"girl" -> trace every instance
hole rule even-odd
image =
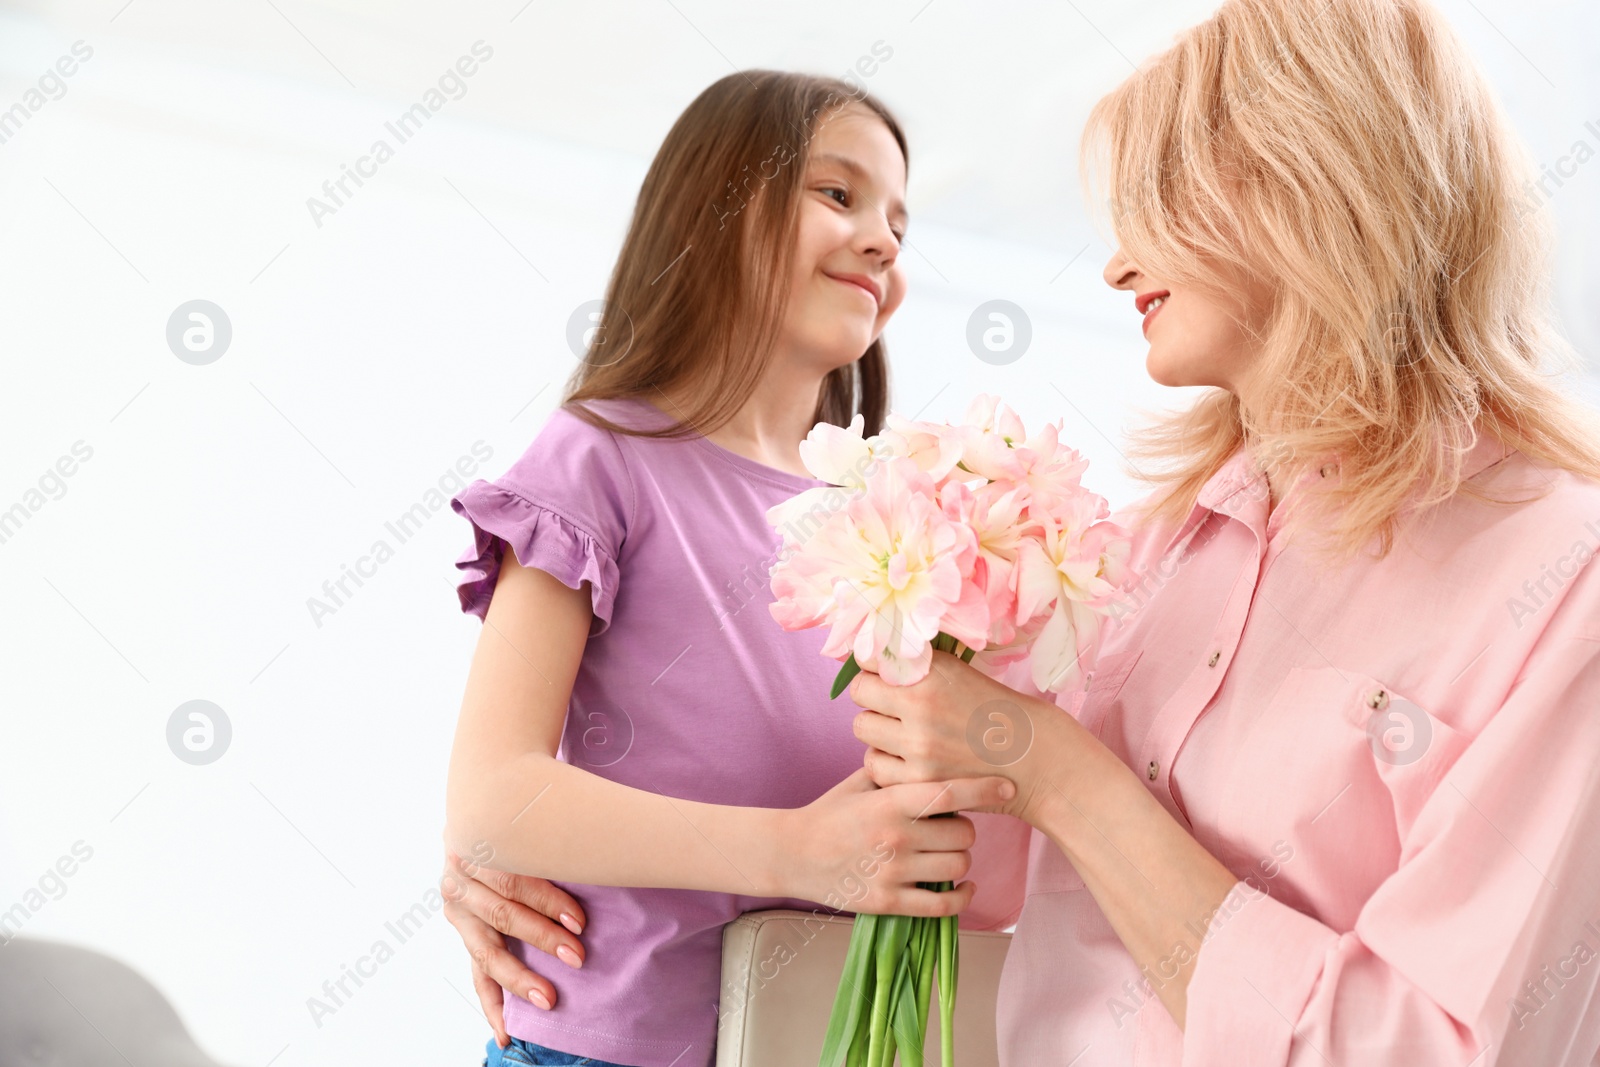
[[[1102,637],[1096,669],[1072,714],[1001,686],[942,652],[932,683],[897,689],[866,673],[854,685],[870,772],[882,786],[958,776],[984,768],[963,739],[970,708],[1003,697],[1029,714],[1035,741],[1024,759],[1004,769],[1020,787],[1010,810],[1040,831],[999,995],[1001,1062],[1008,1065],[1590,1065],[1600,1047],[1600,776],[1600,438],[1593,419],[1541,373],[1540,358],[1562,349],[1545,322],[1544,219],[1522,207],[1523,167],[1493,99],[1439,15],[1422,0],[1231,0],[1096,106],[1085,139],[1105,162],[1120,245],[1104,270],[1106,283],[1131,295],[1149,342],[1147,370],[1161,384],[1212,387],[1196,406],[1158,423],[1137,452],[1157,489],[1117,517],[1134,526],[1135,582]]]
[[[645,179],[593,339],[564,400],[527,451],[499,480],[474,482],[451,505],[474,524],[475,544],[462,558],[461,606],[485,621],[471,667],[449,769],[446,844],[477,867],[547,876],[545,910],[567,927],[540,931],[542,947],[566,949],[561,995],[529,970],[535,946],[514,941],[519,967],[480,953],[478,971],[505,977],[504,1048],[491,1039],[486,1062],[710,1065],[716,1038],[722,926],[746,910],[813,905],[915,915],[966,913],[969,924],[1008,925],[1021,901],[976,896],[970,881],[943,895],[916,886],[966,874],[976,821],[921,816],[999,803],[1010,783],[992,775],[874,790],[843,706],[826,697],[836,665],[819,654],[825,634],[788,635],[768,614],[767,573],[779,544],[766,510],[818,482],[802,472],[798,446],[814,422],[881,424],[888,397],[882,330],[907,290],[898,255],[905,228],[905,137],[884,105],[842,81],[753,70],[723,78],[698,97],[669,132]],[[1023,862],[1026,826],[1003,816],[984,816],[998,871]]]

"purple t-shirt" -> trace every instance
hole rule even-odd
[[[616,782],[668,796],[724,805],[796,808],[812,801],[861,766],[864,746],[851,733],[855,704],[827,696],[839,664],[821,655],[826,629],[786,632],[771,618],[769,574],[781,540],[764,515],[769,507],[823,482],[770,468],[698,436],[673,441],[612,434],[558,407],[522,457],[495,481],[476,481],[454,497],[451,506],[474,523],[475,544],[457,562],[462,610],[484,617],[506,543],[521,564],[548,572],[573,589],[590,581],[595,621],[574,684],[558,758]],[[543,951],[512,939],[510,948],[558,987],[558,1005],[547,1013],[507,989],[505,1019],[509,1034],[563,1051],[639,1067],[705,1067],[713,1063],[720,989],[722,926],[747,910],[819,907],[812,902],[686,890],[624,888],[556,882],[581,902],[587,913],[584,967],[553,966]],[[669,416],[641,399],[587,401],[592,410],[622,426],[665,426]]]

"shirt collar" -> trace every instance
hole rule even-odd
[[[1269,489],[1265,475],[1246,444],[1241,442],[1235,451],[1202,487],[1188,517],[1163,549],[1163,555],[1204,521],[1209,512],[1217,512],[1237,519],[1259,532],[1265,531],[1269,513]],[[1504,459],[1513,450],[1491,433],[1480,431],[1465,460],[1462,475],[1465,481]],[[1339,478],[1340,453],[1332,452],[1302,472],[1291,488],[1291,493],[1313,478]]]

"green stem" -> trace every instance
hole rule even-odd
[[[893,976],[889,983],[887,1023],[881,1067],[894,1067],[897,1046],[902,1044],[900,1030],[903,1024],[900,1018],[901,991],[905,981],[906,971],[904,964],[906,945],[897,943],[892,960]],[[914,918],[907,918],[907,929],[913,928],[918,920]]]
[[[958,916],[940,916],[940,964],[939,968],[941,1037],[942,1064],[953,1066],[954,1014],[957,980]]]
[[[882,1059],[882,1046],[886,1028],[887,984],[881,981],[882,971],[875,958],[874,967],[874,986],[872,996],[872,1006],[869,1018],[867,1053],[866,1061],[869,1067],[879,1067]]]
[[[937,634],[931,646],[936,650],[950,652],[957,655],[965,662],[970,664],[977,650],[969,647],[952,636],[941,631]]]
[[[870,1032],[868,1046],[868,1062],[871,1067],[888,1067],[892,1062],[893,1055],[890,1025],[892,1003],[889,998],[893,984],[896,965],[904,946],[906,925],[911,921],[907,916],[880,916],[875,956],[875,971]]]
[[[898,1045],[902,1067],[922,1067],[932,985],[936,975],[940,990],[941,1046],[943,1067],[952,1066],[958,935],[958,916],[924,917],[857,915],[824,1046],[820,1067],[894,1067]],[[941,630],[932,643],[934,649],[954,653],[970,664],[975,651]],[[837,697],[861,669],[852,654],[838,672],[831,695]],[[954,890],[953,882],[919,883],[919,887],[942,892]],[[954,818],[954,811],[928,816]]]
[[[925,1036],[929,1012],[932,979],[937,960],[938,940],[937,926],[930,921],[923,924],[921,938],[918,943],[915,1000],[918,1012],[918,1032]]]

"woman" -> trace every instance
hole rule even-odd
[[[1034,734],[1028,757],[1004,769],[1020,787],[1008,810],[1036,827],[1025,901],[999,992],[1003,1064],[1469,1064],[1591,1064],[1600,1045],[1600,706],[1600,527],[1600,449],[1593,419],[1539,372],[1540,357],[1559,349],[1544,320],[1540,220],[1517,218],[1521,168],[1493,100],[1439,16],[1421,0],[1232,0],[1097,105],[1084,139],[1109,178],[1120,245],[1103,274],[1143,314],[1150,375],[1163,384],[1214,387],[1196,406],[1154,425],[1135,454],[1158,489],[1115,518],[1134,529],[1134,582],[1102,638],[1094,673],[1073,715],[1001,686],[945,653],[927,682],[899,690],[865,674],[853,686],[869,770],[880,785],[956,776],[989,766],[964,741],[972,708],[1007,699]]]
[[[1114,517],[1133,531],[1135,580],[1103,634],[1092,676],[1069,716],[1035,695],[1010,691],[943,653],[926,682],[899,690],[866,673],[854,685],[868,768],[883,786],[993,768],[964,739],[974,708],[1007,699],[1034,737],[1026,758],[1002,769],[1020,788],[1008,810],[1035,825],[1024,902],[999,995],[1002,1064],[1043,1064],[1590,1064],[1600,1044],[1595,988],[1600,940],[1600,778],[1600,578],[1588,561],[1600,547],[1600,434],[1539,369],[1562,346],[1546,326],[1542,218],[1518,216],[1522,169],[1495,103],[1439,15],[1419,0],[1231,0],[1098,105],[1085,136],[1106,165],[1119,247],[1104,271],[1108,284],[1132,294],[1150,344],[1146,368],[1159,383],[1212,387],[1195,407],[1155,424],[1132,453],[1155,489]]]
[[[905,230],[906,142],[881,103],[840,81],[774,71],[742,71],[719,80],[692,102],[667,135],[645,179],[593,339],[561,405],[509,471],[457,493],[451,506],[473,523],[473,546],[459,559],[461,608],[485,620],[467,682],[448,775],[446,841],[480,864],[559,879],[568,924],[561,998],[547,979],[510,979],[486,1062],[709,1067],[716,1039],[723,926],[745,911],[785,907],[951,916],[973,904],[967,923],[1009,923],[1016,906],[996,911],[966,881],[944,894],[920,886],[964,877],[978,830],[973,819],[920,816],[998,802],[1011,783],[985,772],[968,781],[875,789],[864,774],[847,704],[827,700],[834,665],[818,654],[824,637],[787,635],[752,601],[778,548],[768,509],[821,482],[801,472],[799,441],[819,418],[881,422],[887,394],[882,332],[907,289],[898,254]],[[1006,839],[988,866],[1021,868],[1028,830],[1013,818],[979,816]]]

